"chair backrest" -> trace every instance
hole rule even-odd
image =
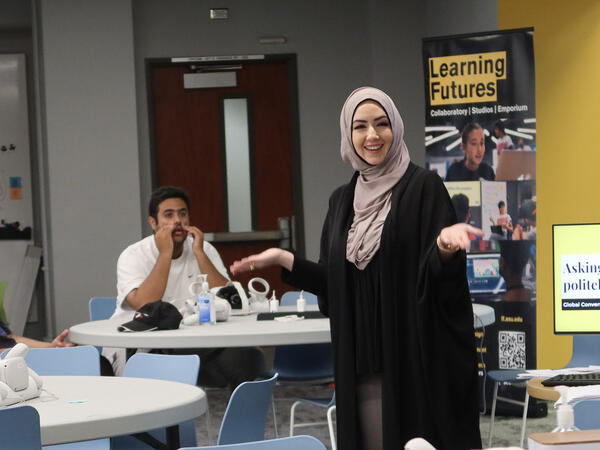
[[[577,403],[573,406],[574,414],[574,425],[581,430],[600,429],[600,400],[586,400]]]
[[[331,344],[328,343],[324,344],[310,344],[286,346],[278,346],[275,352],[273,370],[279,373],[279,379],[292,381],[309,380],[325,380],[333,378],[333,360]],[[301,291],[290,291],[283,294],[281,298],[281,305],[296,305],[296,301]],[[318,304],[317,296],[310,292],[304,290],[303,295],[307,304]]]
[[[226,445],[181,448],[180,450],[225,450],[229,449],[234,450],[325,450],[326,446],[317,439],[311,436],[301,435],[294,436],[276,439]]]
[[[573,348],[571,360],[569,362],[566,367],[582,367],[590,365],[600,365],[600,335],[580,335],[578,334],[573,336]]]
[[[122,376],[129,377],[148,378],[179,382],[193,385],[197,384],[198,375],[200,364],[200,360],[198,355],[170,355],[147,353],[135,353],[127,362]]]
[[[280,302],[281,306],[296,306],[296,301],[300,294],[300,291],[288,291],[282,295]],[[312,293],[307,291],[303,291],[303,296],[305,299],[307,305],[318,304],[318,299],[316,295]]]
[[[144,353],[135,353],[127,362],[123,373],[125,377],[148,378],[179,382],[196,386],[200,364],[199,355],[171,355]],[[111,450],[127,450],[148,449],[149,447],[133,436],[121,436],[111,439]],[[195,420],[179,423],[180,442],[182,446],[188,446],[197,445]],[[166,439],[166,433],[164,428],[150,431],[151,436],[163,443]]]
[[[99,354],[95,347],[91,346],[76,346],[72,347],[50,348],[30,348],[25,358],[28,366],[40,375],[49,376],[100,376],[100,359]]]
[[[117,301],[116,297],[92,297],[89,302],[89,312],[91,321],[101,320],[105,320],[110,318],[116,309],[116,305]]]
[[[36,409],[31,406],[24,405],[22,406],[12,407],[0,409],[0,425],[1,447],[3,448],[36,450],[41,448],[40,418]]]
[[[271,402],[273,392],[278,375],[276,374],[268,380],[244,382],[237,386],[231,396],[222,421],[217,442],[218,445],[248,442],[263,440],[267,415]]]

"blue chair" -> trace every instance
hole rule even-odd
[[[326,424],[328,425],[332,450],[336,450],[337,446],[335,434],[335,428],[333,422],[333,414],[336,409],[335,391],[331,399],[325,398],[300,398],[292,404],[290,415],[290,436],[294,436],[294,429],[300,427],[305,427]],[[303,403],[327,409],[327,421],[323,422],[313,422],[297,424],[295,422],[295,407]]]
[[[590,365],[600,365],[600,336],[596,335],[573,335],[573,351],[571,359],[566,367],[584,367]],[[578,428],[583,430],[600,428],[600,400],[585,400],[574,405],[575,425]]]
[[[76,346],[74,347],[46,348],[30,348],[25,358],[28,366],[40,375],[51,376],[59,376],[63,375],[78,376],[100,376],[100,357],[94,346]]]
[[[292,436],[294,437],[289,437],[277,439],[243,443],[203,447],[194,447],[182,448],[179,450],[225,450],[229,449],[234,450],[326,450],[325,445],[315,438],[311,436]]]
[[[89,313],[91,321],[101,320],[105,320],[110,318],[116,309],[116,305],[117,301],[116,297],[92,297],[89,302]]]
[[[574,425],[581,430],[585,430],[598,429],[600,425],[600,400],[586,400],[577,403],[573,406],[574,414]]]
[[[500,383],[509,382],[515,384],[525,385],[527,380],[518,378],[518,374],[526,372],[525,370],[515,369],[500,369],[487,372],[487,377],[494,381],[493,399],[492,403],[488,443],[488,447],[491,447],[492,439],[494,428],[496,404],[498,400],[508,403],[515,404],[523,407],[520,447],[523,447],[529,399],[529,394],[526,388],[524,401],[520,401],[498,395],[498,388]]]
[[[90,321],[105,320],[110,318],[116,309],[117,300],[116,297],[92,297],[89,302],[89,311]],[[96,346],[97,351],[100,353],[102,352],[102,347]]]
[[[565,367],[584,367],[590,365],[600,365],[600,335],[580,335],[578,334],[573,336],[573,347],[572,356],[569,362]]]
[[[30,406],[25,405],[21,406],[11,407],[0,409],[0,431],[2,448],[36,450],[41,449],[40,419],[37,410]]]
[[[296,381],[329,382],[333,380],[333,369],[332,348],[330,343],[323,344],[310,344],[278,346],[275,351],[273,367],[273,373],[277,372],[280,375],[278,381]],[[301,294],[297,291],[290,291],[283,294],[281,301],[281,306],[295,306],[297,297]],[[303,296],[306,300],[307,305],[317,305],[317,296],[304,290]]]
[[[286,382],[305,382],[320,383],[331,382],[333,378],[333,360],[331,343],[324,344],[313,344],[282,346],[276,347],[273,369],[280,374],[279,380]],[[294,432],[294,428],[299,427],[329,424],[331,447],[335,450],[335,435],[333,431],[332,413],[335,409],[335,396],[328,398],[298,398],[290,410],[290,437]],[[326,408],[328,420],[322,422],[296,423],[294,417],[296,407],[303,403]],[[300,292],[296,291],[290,291],[283,294],[281,301],[282,306],[291,306],[295,305]],[[307,304],[312,305],[318,304],[317,296],[304,290],[303,295]]]
[[[48,348],[30,348],[25,358],[28,366],[41,376],[100,376],[100,361],[99,354],[94,346],[76,346],[74,347]],[[50,446],[42,447],[47,450],[110,450],[110,440],[106,438],[76,443],[54,445]]]
[[[127,362],[122,376],[128,377],[147,378],[179,382],[196,386],[200,365],[199,355],[171,355],[144,353],[135,353]],[[111,439],[112,449],[147,449],[152,448],[134,436],[121,436]],[[184,446],[197,446],[195,421],[189,421],[179,424],[180,444]],[[146,432],[153,438],[162,442],[166,442],[166,430],[162,428]]]
[[[265,380],[244,382],[237,386],[231,396],[220,427],[217,445],[233,444],[263,440],[264,436],[266,419],[273,392],[278,375],[276,374],[272,377]]]

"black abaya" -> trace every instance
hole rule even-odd
[[[481,448],[479,429],[476,354],[471,303],[466,277],[464,252],[460,252],[449,262],[441,263],[435,239],[443,227],[455,224],[455,215],[447,192],[439,176],[411,163],[404,175],[392,190],[392,206],[384,224],[379,252],[379,295],[381,299],[381,334],[382,382],[383,440],[385,450],[403,448],[405,442],[414,437],[423,437],[439,450]],[[345,450],[359,449],[361,443],[356,398],[356,351],[364,347],[356,343],[355,308],[353,304],[354,285],[345,255],[348,229],[353,217],[353,199],[357,173],[350,183],[339,188],[332,194],[322,234],[320,262],[314,263],[295,257],[292,272],[283,271],[285,282],[318,294],[320,310],[330,317],[333,348],[336,385],[338,448]]]

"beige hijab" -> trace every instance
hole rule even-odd
[[[402,118],[390,97],[378,89],[371,87],[361,87],[352,92],[347,99],[342,109],[340,118],[341,140],[341,159],[350,164],[359,174],[355,189],[353,205],[354,209],[354,219],[348,234],[346,253],[346,259],[362,271],[379,249],[381,236],[385,219],[391,208],[391,189],[399,181],[406,171],[410,160],[408,150],[403,140],[404,128]],[[367,164],[356,152],[352,142],[352,120],[357,107],[366,100],[373,100],[380,104],[387,114],[392,128],[393,138],[391,146],[385,158],[380,164],[374,165]]]

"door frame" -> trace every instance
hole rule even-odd
[[[286,62],[288,67],[288,79],[290,130],[290,144],[292,167],[292,181],[294,216],[295,247],[294,253],[301,257],[305,257],[304,219],[303,208],[300,136],[299,107],[297,69],[297,55],[293,52],[283,54],[247,55],[188,57],[181,57],[145,58],[145,63],[148,121],[149,127],[149,151],[151,170],[150,174],[152,190],[158,188],[157,163],[157,154],[155,138],[155,121],[154,100],[152,92],[152,70],[157,67],[186,66],[192,64],[212,65],[216,66],[225,65],[256,64],[263,62]],[[255,213],[255,205],[253,200],[253,217]]]

